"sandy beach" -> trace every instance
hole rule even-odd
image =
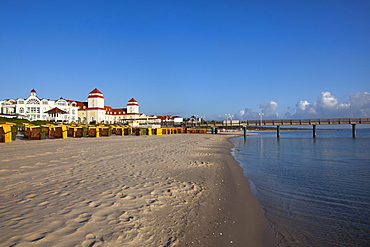
[[[264,217],[264,213],[251,191],[247,180],[243,177],[242,170],[230,153],[231,144],[228,140],[234,133],[213,135],[209,134],[186,134],[155,136],[116,136],[101,138],[75,138],[34,141],[18,140],[13,143],[0,143],[0,246],[159,246],[276,246],[274,234]]]

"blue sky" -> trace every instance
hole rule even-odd
[[[29,97],[29,90],[35,88],[40,98],[56,99],[61,98],[85,101],[89,92],[96,87],[103,92],[107,105],[117,108],[125,107],[128,100],[133,97],[139,102],[141,113],[161,115],[168,114],[189,117],[193,115],[206,116],[208,120],[225,118],[225,114],[231,114],[240,119],[258,119],[258,111],[263,110],[266,118],[307,117],[370,117],[370,1],[353,0],[349,1],[334,0],[288,1],[186,0],[128,1],[74,1],[0,0],[0,99]]]

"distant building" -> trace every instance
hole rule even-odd
[[[111,124],[118,123],[124,123],[136,121],[141,121],[150,122],[151,119],[153,121],[158,118],[155,116],[147,116],[144,114],[139,113],[139,105],[137,101],[133,98],[129,100],[125,108],[114,109],[109,106],[105,106],[105,99],[103,93],[96,88],[88,94],[88,98],[87,102],[77,102],[77,106],[79,107],[78,114],[78,121],[81,123],[92,123],[90,122]]]
[[[183,118],[179,116],[166,115],[164,116],[157,116],[157,118],[161,120],[161,124],[167,126],[165,125],[172,126],[181,126],[183,122]]]
[[[62,98],[56,100],[42,99],[37,96],[37,93],[33,88],[30,92],[30,96],[26,98],[10,99],[6,99],[0,102],[0,114],[7,116],[14,116],[27,119],[31,121],[38,120],[52,121],[65,122],[70,122],[78,120],[78,111],[77,102],[73,101],[68,101]]]

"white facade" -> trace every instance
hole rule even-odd
[[[127,114],[138,114],[139,112],[139,107],[138,102],[134,99],[132,97],[132,99],[128,101],[127,106]]]
[[[25,118],[31,121],[38,120],[43,120],[47,121],[54,120],[56,118],[51,116],[46,112],[57,107],[58,108],[66,112],[66,114],[59,115],[58,121],[65,122],[70,122],[78,120],[78,110],[77,103],[73,101],[68,101],[62,98],[58,100],[54,100],[42,99],[38,98],[35,90],[31,90],[29,97],[25,99],[19,98],[15,100],[11,99],[0,101],[0,113],[5,114],[12,115],[16,116],[20,118]]]
[[[103,93],[96,88],[88,94],[87,102],[76,102],[79,108],[78,117],[78,123],[103,123],[108,124],[121,123],[125,123],[129,121],[137,121],[145,119],[147,123],[149,118],[156,118],[154,115],[154,117],[139,113],[139,104],[135,99],[131,98],[127,104],[127,108],[123,108],[115,109],[109,106],[105,106],[105,99]]]
[[[125,123],[142,125],[144,124],[157,125],[161,123],[161,119],[157,118],[157,116],[148,116],[139,112],[139,103],[132,97],[127,103],[126,108],[115,109],[109,106],[105,106],[105,99],[103,93],[96,88],[88,94],[87,101],[84,102],[61,99],[57,100],[39,99],[35,90],[31,90],[29,97],[25,99],[19,98],[15,100],[11,99],[0,101],[0,114],[7,117],[12,117],[16,116],[20,118],[24,118],[32,121],[37,120],[41,120],[59,122],[73,122],[86,124],[91,123],[97,123],[112,124]]]

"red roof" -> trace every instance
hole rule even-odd
[[[36,93],[36,91],[37,90],[33,89],[32,88],[31,93]]]
[[[169,120],[174,118],[174,117],[170,115],[167,115],[163,116],[157,116],[158,119],[165,120]]]
[[[87,107],[88,109],[88,103],[86,102],[77,102],[77,106],[78,106],[80,110],[84,110],[84,106],[86,110]]]
[[[114,109],[112,107],[108,106],[104,106],[105,110],[108,111],[112,111]]]
[[[95,94],[96,93],[101,94],[103,93],[96,88],[89,93],[90,94]]]
[[[123,108],[119,109],[113,109],[113,108],[109,106],[105,106],[106,114],[111,115],[125,115],[126,113],[126,109]]]
[[[131,98],[128,102],[127,104],[128,106],[131,105],[138,106],[138,102],[133,98]]]
[[[56,107],[48,111],[46,111],[46,113],[51,114],[66,114],[67,112],[58,108],[59,107]]]

